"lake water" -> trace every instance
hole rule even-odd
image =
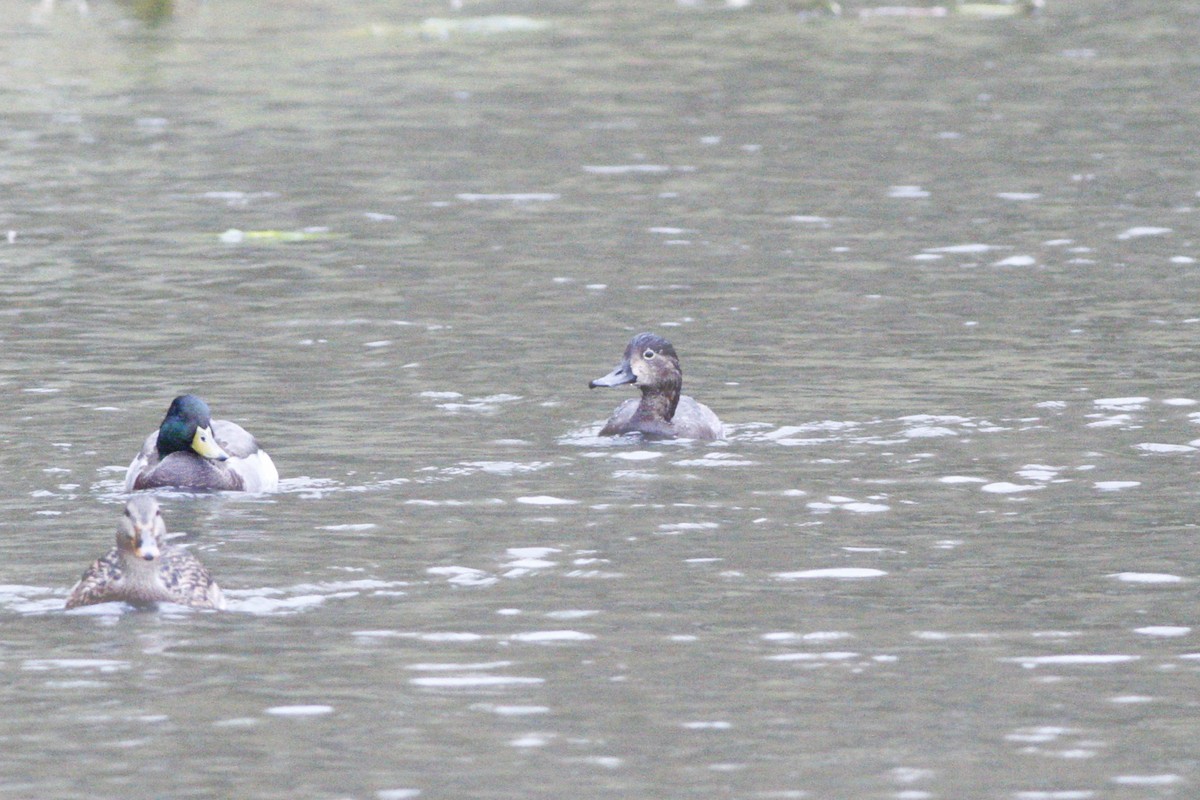
[[[2,2],[0,157],[0,616],[0,796],[7,798],[840,798],[1062,800],[1195,797],[1200,782],[1197,515],[1200,153],[1196,3],[1053,2],[1039,18],[860,14],[855,4],[833,19],[765,0],[747,6],[638,0],[591,3],[180,2],[160,21],[138,19],[138,4]],[[168,526],[211,568],[231,602],[226,614],[100,606],[63,614],[68,588],[113,539],[125,467],[175,395],[188,390],[253,432],[279,465],[282,489],[268,496],[162,496]],[[716,410],[730,431],[724,443],[600,440],[598,425],[633,389],[587,390],[642,329],[670,337],[682,357],[686,390]]]

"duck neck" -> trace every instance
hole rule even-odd
[[[125,584],[134,592],[144,592],[152,589],[155,585],[159,562],[158,558],[148,561],[130,553],[125,553],[122,558]]]
[[[671,421],[675,413],[680,398],[681,382],[674,382],[661,384],[655,387],[641,387],[642,397],[637,410],[637,416],[644,419],[655,420]]]
[[[186,421],[179,419],[168,419],[163,422],[159,430],[156,445],[160,458],[164,458],[171,453],[190,450],[190,438]],[[191,435],[195,435],[195,428],[191,429]]]

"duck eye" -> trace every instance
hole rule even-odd
[[[645,360],[649,360],[653,359],[656,355],[655,351],[651,349],[646,349],[642,355]]]

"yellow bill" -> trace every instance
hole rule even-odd
[[[222,461],[228,460],[229,456],[216,441],[210,427],[198,427],[191,443],[191,449],[202,457]]]

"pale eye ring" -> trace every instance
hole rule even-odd
[[[653,359],[656,355],[655,351],[651,349],[646,349],[642,355],[645,360],[649,360]]]

